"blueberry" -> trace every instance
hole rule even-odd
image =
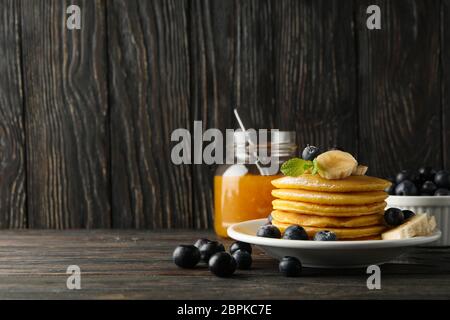
[[[252,252],[252,248],[250,244],[245,242],[237,241],[238,242],[234,242],[230,247],[230,252],[232,255],[235,251],[240,250],[246,251],[251,254]]]
[[[390,195],[395,195],[395,191],[396,185],[397,184],[393,183],[388,187],[384,190],[384,191]]]
[[[284,239],[295,240],[307,240],[309,239],[307,234],[303,227],[302,227],[298,225],[292,225],[287,228],[286,229],[284,233],[282,238]]]
[[[235,260],[229,253],[225,252],[218,252],[211,256],[208,263],[209,269],[214,275],[221,277],[228,277],[232,275],[236,270],[237,264]]]
[[[385,211],[384,215],[384,219],[387,225],[392,226],[397,226],[402,224],[405,220],[404,214],[403,214],[402,210],[401,210],[397,208],[390,208]]]
[[[276,226],[272,225],[264,225],[260,227],[257,232],[257,236],[261,237],[276,238],[281,238],[281,233],[279,229]]]
[[[225,251],[223,244],[222,244],[217,241],[210,241],[208,242],[203,244],[199,249],[202,261],[208,263],[210,257],[216,253]]]
[[[191,268],[195,267],[200,260],[201,255],[200,254],[199,249],[193,245],[180,245],[175,248],[175,249],[173,253],[173,260],[176,265],[182,268]]]
[[[407,220],[416,215],[415,214],[413,211],[409,210],[402,210],[403,215],[405,220]]]
[[[273,218],[271,214],[269,214],[269,216],[267,218],[267,224],[272,224],[272,222]]]
[[[401,182],[396,186],[395,190],[395,194],[397,195],[406,196],[414,196],[418,194],[418,190],[415,184],[412,182],[408,180],[406,180]]]
[[[434,195],[434,194],[437,189],[436,185],[431,181],[425,181],[422,186],[421,189],[421,194],[424,195]]]
[[[210,240],[205,238],[201,238],[197,240],[194,245],[195,247],[200,248],[202,245],[207,243],[211,241]]]
[[[296,258],[295,257],[285,256],[287,257],[283,257],[279,264],[279,270],[284,276],[289,277],[297,277],[301,274],[302,270],[302,265],[300,261]]]
[[[321,153],[319,148],[314,146],[307,145],[307,147],[303,150],[302,154],[302,158],[305,160],[313,160]]]
[[[443,188],[450,189],[450,174],[448,171],[444,170],[441,170],[436,173],[434,181],[436,185],[440,188]]]
[[[450,195],[450,191],[448,189],[440,188],[438,189],[437,189],[434,195],[437,196],[446,196]]]
[[[247,251],[245,251],[240,249],[231,254],[235,260],[237,264],[237,268],[240,269],[245,270],[250,269],[252,263],[252,259],[251,254]]]
[[[433,168],[429,166],[424,166],[426,167],[420,167],[418,171],[421,182],[430,181],[434,181],[434,179],[436,172]]]
[[[404,181],[405,180],[409,180],[410,176],[410,171],[407,170],[403,170],[396,174],[395,181],[396,183],[400,183]]]
[[[402,183],[401,182],[409,180],[410,181],[414,183],[418,182],[419,180],[419,175],[417,172],[408,170],[402,170],[396,175],[395,182],[398,184]]]
[[[317,241],[336,241],[337,239],[337,238],[336,234],[332,232],[327,230],[317,232],[314,236],[314,240]]]

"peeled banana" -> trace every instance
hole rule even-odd
[[[363,165],[357,165],[354,169],[352,173],[353,176],[361,176],[365,175],[368,169],[368,167]]]
[[[418,214],[412,218],[405,223],[382,234],[382,240],[390,240],[405,239],[414,237],[419,236],[427,236],[431,234],[435,230],[436,226],[436,221],[434,216],[430,216],[426,214]]]
[[[332,180],[335,179],[343,179],[350,176],[357,168],[358,164],[355,158],[349,153],[343,151],[337,150],[331,150],[321,154],[316,158],[316,162],[318,166],[318,171],[319,175],[323,178]]]

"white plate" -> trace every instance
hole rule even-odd
[[[241,241],[256,245],[262,249],[270,256],[279,260],[285,256],[293,256],[298,258],[304,267],[327,268],[348,268],[365,267],[369,265],[386,263],[404,253],[413,246],[428,244],[440,238],[441,232],[437,229],[432,235],[425,237],[418,237],[400,240],[376,240],[354,241],[334,241],[288,240],[257,237],[256,233],[259,227],[267,221],[266,219],[258,219],[235,224],[228,228],[228,235],[235,240]]]

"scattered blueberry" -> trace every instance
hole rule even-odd
[[[208,242],[203,244],[199,249],[201,257],[201,260],[207,263],[211,257],[212,256],[216,253],[225,251],[223,244],[222,244],[217,241],[210,241]]]
[[[282,238],[284,239],[295,240],[309,240],[308,235],[304,229],[304,228],[298,225],[292,225],[287,228],[286,229],[284,233]]]
[[[230,252],[232,255],[235,251],[239,250],[242,250],[248,252],[250,255],[252,252],[252,248],[250,244],[245,242],[237,241],[238,242],[234,242],[230,247]]]
[[[195,247],[200,248],[202,245],[207,243],[211,241],[210,240],[205,238],[201,238],[197,240],[194,245]]]
[[[302,158],[305,160],[313,160],[321,153],[319,148],[315,146],[307,145],[307,147],[303,150],[302,154]]]
[[[408,180],[406,180],[401,182],[396,186],[395,190],[395,194],[397,195],[406,196],[413,196],[418,194],[418,191],[416,185],[412,182]]]
[[[301,273],[302,269],[302,265],[300,261],[296,258],[294,257],[287,256],[283,258],[282,259],[279,264],[279,270],[284,276],[289,277],[298,277]]]
[[[440,170],[435,174],[435,178],[434,181],[437,186],[437,187],[442,188],[450,189],[450,174],[448,171],[444,170]]]
[[[448,189],[440,188],[438,189],[437,189],[434,195],[437,196],[446,196],[450,195],[450,191]]]
[[[405,220],[407,220],[416,215],[415,214],[413,211],[409,210],[402,210],[403,214]]]
[[[245,251],[240,249],[236,251],[235,250],[232,254],[232,255],[236,262],[238,270],[239,269],[245,270],[250,269],[252,263],[252,259],[251,254],[247,251]]]
[[[434,194],[437,189],[436,185],[431,181],[425,181],[422,186],[421,189],[421,194],[424,195],[434,195]]]
[[[210,271],[217,276],[222,277],[228,277],[232,275],[236,270],[237,264],[235,260],[229,253],[225,252],[218,252],[210,257],[208,264]]]
[[[401,210],[397,208],[390,208],[385,211],[384,215],[384,219],[386,223],[390,226],[397,226],[402,224],[405,220],[404,214],[403,214],[402,210]]]
[[[182,268],[191,268],[195,267],[200,260],[201,255],[200,254],[199,249],[193,245],[180,245],[175,248],[175,249],[173,253],[173,260],[176,265]]]
[[[337,239],[337,238],[336,234],[332,232],[327,230],[322,230],[324,231],[320,231],[315,234],[313,239],[316,241],[336,241]]]
[[[434,179],[436,172],[433,168],[429,166],[424,166],[426,167],[420,167],[418,171],[421,182],[430,181],[434,181]]]
[[[276,238],[281,238],[281,233],[279,229],[276,226],[272,225],[264,225],[260,227],[257,232],[257,236],[261,237]]]

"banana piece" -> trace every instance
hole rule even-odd
[[[355,158],[349,153],[343,151],[337,150],[332,150],[323,153],[318,156],[316,160],[318,167],[318,171],[319,175],[323,178],[332,180],[335,179],[343,179],[350,176],[357,166],[358,164]]]
[[[405,223],[401,225],[382,234],[382,240],[394,240],[405,239],[420,236],[425,236],[429,235],[433,232],[436,227],[436,222],[434,216],[429,217],[427,213],[423,214],[418,214],[413,217]]]
[[[357,165],[354,169],[352,173],[353,176],[361,176],[365,175],[368,169],[368,167],[363,165]]]

